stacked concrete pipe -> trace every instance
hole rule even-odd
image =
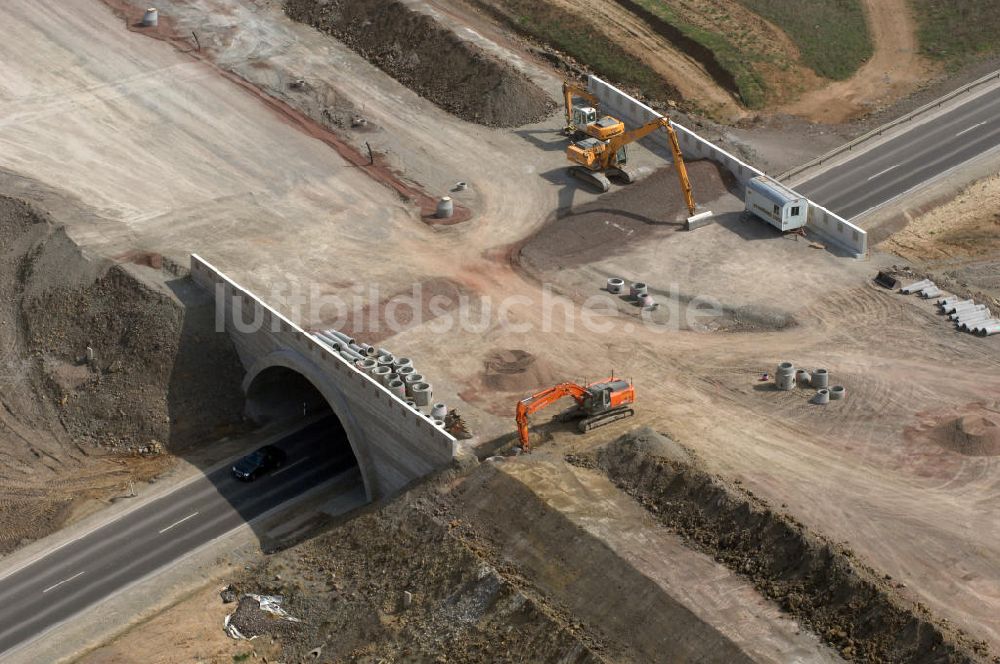
[[[824,389],[828,387],[829,383],[829,373],[827,369],[823,368],[819,368],[814,371],[811,376],[811,386],[818,389]]]
[[[410,390],[410,394],[417,406],[421,408],[428,407],[431,403],[433,395],[432,386],[425,382],[416,382],[411,384]]]
[[[828,404],[830,400],[830,391],[824,388],[818,390],[813,398],[812,402],[816,404],[823,405]]]
[[[151,7],[146,9],[140,24],[144,27],[158,27],[158,9]]]
[[[797,369],[795,373],[796,380],[796,384],[800,387],[809,387],[811,384],[811,377],[808,371],[804,369]]]
[[[404,383],[397,378],[392,378],[385,386],[394,394],[401,399],[406,399],[406,391]]]
[[[425,378],[421,375],[416,373],[411,373],[404,378],[404,383],[406,387],[406,392],[408,396],[413,397],[412,389],[414,385],[423,383]]]
[[[991,336],[996,334],[1000,334],[1000,320],[994,319],[982,325],[978,326],[974,329],[974,333],[982,337]]]
[[[373,378],[382,384],[385,385],[388,379],[388,376],[392,374],[391,367],[386,365],[378,365],[373,369],[371,374]]]
[[[961,319],[968,318],[980,312],[988,311],[986,305],[971,305],[957,310],[955,313],[949,314],[950,319],[956,321]]]
[[[913,283],[900,289],[903,294],[911,294],[936,285],[929,279],[924,279]]]
[[[796,372],[794,366],[791,362],[781,362],[777,368],[775,382],[778,390],[785,391],[789,391],[793,389],[796,383]]]
[[[623,279],[615,277],[607,279],[606,286],[607,291],[613,294],[620,294],[624,289],[624,285],[625,283]]]

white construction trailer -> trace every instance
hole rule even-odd
[[[781,231],[793,230],[807,225],[808,203],[806,199],[780,183],[766,176],[758,176],[749,180],[746,187],[745,210],[764,220]]]

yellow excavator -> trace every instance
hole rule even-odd
[[[579,97],[592,104],[598,104],[598,98],[582,86],[567,82],[563,82],[563,91],[565,107],[566,125],[564,133],[575,141],[588,136],[601,140],[607,140],[626,131],[623,122],[610,116],[598,117],[598,111],[592,106],[574,107],[574,97]]]
[[[636,129],[616,135],[605,141],[591,137],[572,143],[567,149],[567,159],[577,165],[570,168],[571,175],[598,188],[605,193],[610,187],[609,175],[618,177],[627,184],[633,182],[633,177],[626,168],[627,160],[627,145],[636,141],[661,128],[667,132],[668,137],[682,191],[690,214],[694,216],[696,208],[688,175],[676,133],[669,120],[665,117],[654,120]]]

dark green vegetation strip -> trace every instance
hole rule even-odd
[[[873,53],[873,47],[863,11],[859,0],[738,0],[747,8],[773,23],[787,34],[799,49],[803,63],[821,75],[833,79],[843,80],[849,78]],[[933,5],[951,5],[955,0],[918,0]],[[979,0],[984,5],[995,0]]]
[[[911,0],[918,27],[919,39],[923,52],[929,56],[961,64],[974,56],[1000,53],[1000,2],[996,0]]]
[[[684,21],[662,0],[616,0],[619,5],[643,19],[662,36],[702,64],[713,78],[723,87],[737,95],[745,106],[752,108],[762,108],[765,100],[765,84],[751,66],[752,56],[741,52],[724,36]]]
[[[470,0],[477,6],[530,38],[551,46],[567,54],[611,82],[637,90],[647,98],[663,101],[680,98],[679,93],[655,72],[577,16],[558,8],[536,0]]]

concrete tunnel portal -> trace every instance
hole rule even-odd
[[[254,375],[248,375],[245,382],[246,414],[254,423],[262,426],[272,422],[291,421],[307,417],[316,418],[325,423],[323,427],[322,443],[311,445],[310,463],[319,463],[335,458],[348,460],[338,463],[339,472],[351,468],[358,468],[365,484],[366,496],[373,498],[369,483],[350,436],[337,409],[316,385],[307,376],[293,368],[280,365],[273,365],[262,369]],[[293,457],[288,462],[296,462]]]
[[[312,409],[329,410],[338,424],[330,449],[350,450],[361,476],[367,497],[371,501],[393,494],[416,480],[453,463],[457,452],[457,440],[425,414],[408,404],[383,384],[231,279],[199,256],[191,254],[191,275],[195,282],[216,296],[216,326],[229,334],[247,372],[242,383],[247,415],[259,423],[301,416],[304,403],[307,417]]]

